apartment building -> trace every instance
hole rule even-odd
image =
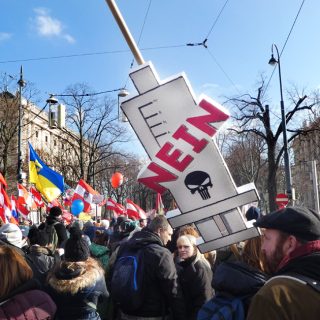
[[[24,183],[27,184],[29,153],[28,141],[30,142],[42,160],[48,164],[53,169],[64,174],[66,180],[70,183],[76,180],[72,174],[68,174],[67,164],[72,162],[75,157],[75,148],[77,148],[77,135],[67,128],[60,128],[56,125],[49,127],[49,116],[47,112],[26,99],[21,98],[22,112],[22,123],[21,127],[22,143],[21,147],[22,153],[22,169],[24,173]],[[1,155],[0,162],[0,171],[5,174],[8,185],[8,190],[11,194],[16,192],[18,153],[18,130],[19,110],[20,100],[18,94],[13,94],[9,92],[4,92],[0,94],[0,151]]]
[[[320,117],[311,123],[304,123],[303,128],[307,133],[299,136],[292,142],[292,147],[294,158],[294,164],[292,167],[292,172],[293,182],[296,192],[297,204],[304,205],[316,209],[317,205],[316,203],[319,196],[320,161]]]

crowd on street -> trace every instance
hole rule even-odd
[[[196,244],[200,235],[195,225],[187,225],[173,230],[165,215],[157,215],[152,219],[131,220],[124,216],[111,219],[100,219],[85,221],[77,219],[67,225],[61,220],[62,210],[58,207],[52,207],[42,223],[25,227],[10,223],[0,223],[0,320],[10,319],[29,320],[55,319],[59,320],[88,319],[153,320],[171,319],[182,320],[229,319],[268,320],[296,319],[315,320],[320,318],[320,214],[308,208],[292,206],[263,215],[254,207],[248,209],[245,219],[255,219],[254,225],[261,230],[261,236],[210,252],[201,253]]]

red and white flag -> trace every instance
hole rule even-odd
[[[140,219],[147,219],[145,211],[132,201],[130,199],[126,199],[127,204],[126,205],[126,212],[128,216],[128,218],[139,220]]]
[[[111,198],[108,198],[106,206],[107,209],[112,210],[113,210],[116,215],[121,215],[125,213],[125,207],[120,204],[116,202]]]
[[[98,195],[100,194],[96,191],[88,184],[83,180],[81,179],[78,184],[76,188],[73,196],[72,201],[79,199],[83,201],[84,205],[84,210],[82,211],[89,213],[91,210],[91,204],[95,202],[93,202],[93,197],[94,195]]]
[[[11,203],[10,199],[5,190],[2,184],[0,184],[0,218],[4,221],[2,222],[7,223],[7,216],[10,217],[11,215]]]
[[[1,184],[6,188],[7,187],[7,183],[4,178],[2,174],[0,172],[0,184]]]
[[[38,207],[44,207],[44,202],[43,202],[41,194],[37,191],[35,187],[32,186],[30,189],[30,192],[32,196],[33,201],[36,205]]]
[[[18,183],[18,201],[20,204],[24,204],[24,205],[28,204],[29,205],[31,204],[30,197],[28,190],[21,184]]]
[[[47,206],[47,211],[49,211],[52,207],[56,207],[56,206],[61,208],[62,209],[63,207],[57,199],[54,199],[54,200],[48,203]]]
[[[155,209],[157,214],[162,215],[164,214],[164,206],[162,201],[161,194],[159,193],[157,193],[156,202],[156,207]]]
[[[16,211],[20,214],[24,216],[28,216],[29,212],[30,213],[25,204],[20,203],[19,200],[18,200],[13,196],[11,196],[11,201],[14,201],[15,203]]]

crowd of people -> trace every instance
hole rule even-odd
[[[159,215],[150,220],[133,221],[122,215],[112,220],[86,221],[76,220],[66,226],[61,220],[62,210],[58,207],[53,207],[43,223],[29,227],[27,237],[17,225],[9,223],[0,225],[0,319],[38,320],[45,319],[69,320],[80,319],[160,320],[165,319],[207,320],[214,319],[307,319],[320,319],[320,215],[316,211],[301,207],[287,207],[266,215],[257,216],[257,211],[250,209],[245,216],[248,220],[255,219],[254,225],[262,231],[261,236],[211,252],[203,254],[197,249],[196,242],[199,235],[195,226],[188,225],[173,230],[164,215]]]

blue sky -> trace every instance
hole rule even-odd
[[[143,24],[144,26],[139,45],[145,60],[151,60],[162,79],[185,70],[196,94],[204,93],[221,102],[225,100],[221,97],[254,90],[261,74],[271,76],[272,68],[267,63],[270,57],[272,43],[276,43],[281,51],[303,0],[214,0],[117,0],[118,5],[134,37],[138,41]],[[62,93],[67,86],[80,82],[85,82],[97,92],[119,88],[127,84],[128,89],[132,90],[128,75],[132,59],[132,55],[113,18],[105,1],[101,0],[57,0],[53,1],[43,0],[2,0],[0,18],[0,72],[15,76],[23,64],[25,79],[33,83],[41,92],[40,100],[44,105],[48,93]],[[292,84],[311,89],[319,88],[320,66],[319,62],[320,43],[318,39],[320,3],[318,0],[306,0],[281,58],[282,75],[284,89],[288,89]],[[268,94],[276,104],[280,100],[278,77],[276,73],[270,83]],[[190,47],[185,44],[202,42],[208,35],[208,50],[201,46]],[[52,56],[81,55],[67,58],[50,59]],[[225,7],[210,33],[209,32],[224,5]],[[21,61],[35,58],[46,58],[41,60]],[[275,112],[279,113],[279,106],[275,105]]]

